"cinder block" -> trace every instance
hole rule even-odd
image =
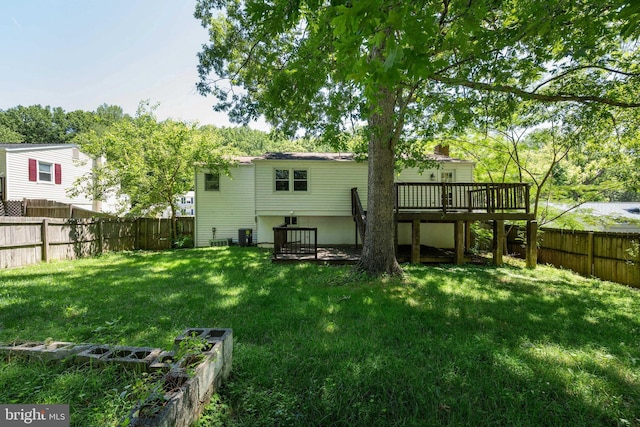
[[[103,366],[104,364],[103,356],[111,351],[110,347],[105,345],[91,345],[90,347],[81,352],[77,354],[75,358],[76,362],[81,364],[86,363],[90,364],[92,366]]]
[[[140,347],[115,346],[110,348],[110,351],[104,354],[100,358],[100,360],[105,363],[117,363],[123,367],[140,371],[148,371],[152,363],[156,361],[157,357],[161,354],[162,350],[156,348]]]
[[[222,373],[223,379],[227,379],[230,374],[232,366],[233,340],[233,330],[230,328],[189,328],[176,338],[174,344],[175,350],[179,349],[180,344],[185,338],[192,337],[198,339],[203,339],[209,343],[222,342],[222,351],[221,351],[224,367]]]
[[[174,351],[162,351],[157,357],[150,365],[149,369],[152,371],[162,371],[167,372],[172,369],[172,368],[177,362],[176,357]]]
[[[39,342],[25,342],[7,346],[0,346],[0,354],[5,354],[15,356],[21,356],[43,360],[60,360],[68,358],[75,355],[91,346],[87,344],[76,344],[68,342],[53,342],[49,343]]]

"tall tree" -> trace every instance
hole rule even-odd
[[[433,137],[444,131],[456,132],[475,119],[474,108],[499,97],[503,110],[487,110],[487,117],[509,114],[509,108],[522,99],[546,102],[601,103],[618,107],[639,107],[640,76],[638,68],[638,9],[631,0],[511,0],[369,1],[347,0],[275,0],[268,2],[253,0],[198,0],[195,15],[209,31],[210,41],[199,55],[200,92],[217,96],[216,110],[228,111],[231,119],[243,123],[262,115],[274,126],[292,133],[299,129],[318,134],[335,135],[353,123],[365,123],[368,130],[368,206],[367,231],[359,268],[373,274],[397,274],[402,272],[394,256],[393,197],[394,163],[397,155],[411,152],[410,145],[414,136]]]
[[[8,127],[4,125],[0,124],[0,143],[20,143],[24,141],[24,136],[19,133],[14,131]]]
[[[106,159],[102,165],[76,183],[76,191],[102,198],[113,195],[120,199],[125,198],[131,204],[126,207],[129,215],[136,216],[160,213],[169,207],[173,221],[173,237],[176,237],[177,197],[194,188],[195,167],[199,166],[213,170],[226,171],[227,164],[217,140],[198,131],[195,124],[167,120],[159,123],[153,114],[154,108],[142,102],[135,118],[131,120],[118,120],[107,130],[99,136],[95,131],[85,136],[81,143],[82,149],[96,157]]]
[[[69,126],[65,112],[62,108],[58,107],[53,108],[49,106],[43,107],[40,105],[27,106],[29,107],[19,106],[0,111],[0,124],[16,133],[23,135],[23,143],[67,143],[75,135],[69,131]]]

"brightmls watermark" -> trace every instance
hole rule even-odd
[[[25,425],[47,427],[69,427],[70,421],[69,405],[65,404],[45,405],[13,404],[0,404],[0,427],[25,426]]]

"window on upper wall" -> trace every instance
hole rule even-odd
[[[441,172],[441,182],[454,182],[454,172],[452,171],[445,171]]]
[[[39,161],[35,159],[28,159],[28,179],[32,182],[37,182],[61,184],[62,182],[62,164]]]
[[[38,181],[43,182],[53,182],[53,164],[50,163],[38,162]]]
[[[289,169],[275,169],[275,191],[289,191]]]
[[[274,169],[274,187],[277,192],[291,191],[298,192],[304,192],[308,191],[308,171],[303,169]]]
[[[219,174],[207,173],[206,172],[204,176],[205,178],[204,183],[205,191],[219,191],[220,189],[220,178]]]
[[[294,191],[307,191],[307,183],[308,185],[307,176],[307,170],[294,170],[293,172],[294,186],[293,184]]]

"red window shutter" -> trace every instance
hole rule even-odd
[[[28,167],[29,181],[37,181],[37,171],[38,173],[37,166],[37,160],[33,159],[28,159]]]
[[[61,184],[62,182],[62,177],[61,164],[56,164],[54,165],[55,175],[55,184]]]

